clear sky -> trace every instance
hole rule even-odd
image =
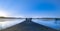
[[[3,16],[1,15],[8,16],[14,16],[27,17],[60,17],[60,0],[0,0],[0,15]],[[36,21],[34,22],[45,25],[50,27],[54,28],[58,29],[56,28],[60,29],[60,23],[59,25],[54,23],[55,22],[50,21],[52,22],[46,21],[39,22],[34,20],[32,21]],[[15,25],[16,24],[20,22],[18,21],[10,21],[12,22],[8,21],[10,22],[6,21],[8,22],[4,22],[0,23],[3,25],[3,28],[8,26]],[[7,24],[12,24],[10,25]],[[14,23],[13,24],[13,22],[14,22]],[[6,26],[6,25],[7,25],[7,26]]]
[[[0,11],[4,11],[8,13],[9,14],[11,15],[9,16],[15,16],[28,17],[60,17],[60,0],[0,0]]]

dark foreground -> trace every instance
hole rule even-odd
[[[4,30],[0,30],[3,31],[56,31],[58,30],[53,29],[49,27],[44,26],[40,24],[38,24],[34,22],[30,21],[31,22],[25,21],[21,23],[11,27]]]

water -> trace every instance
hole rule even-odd
[[[33,19],[33,22],[35,22],[39,24],[41,24],[45,26],[47,26],[54,29],[60,30],[60,21],[57,21],[57,23],[55,23],[55,20],[49,20],[45,21],[43,20],[39,20],[35,19],[37,20]]]
[[[43,24],[42,25],[50,27],[54,29],[60,30],[60,22],[59,20],[56,24],[54,20],[46,20],[48,21],[44,20],[40,20],[34,19],[32,21],[39,24]],[[0,29],[5,29],[9,27],[13,26],[20,23],[24,21],[26,19],[20,19],[22,20],[18,20],[8,21],[0,22]]]
[[[8,21],[0,22],[0,30],[5,29],[9,27],[13,26],[20,23],[24,21],[24,19],[20,19],[22,20],[18,19],[20,20]]]

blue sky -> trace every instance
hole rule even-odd
[[[34,16],[41,17],[60,17],[59,12],[60,14],[60,0],[0,0],[0,11],[3,11],[1,10],[6,11],[12,15],[10,16],[18,16],[31,17],[36,17]]]
[[[60,0],[0,0],[0,15],[5,15],[5,14],[9,14],[9,16],[20,16],[20,17],[60,17]],[[60,29],[60,24],[55,24],[52,20],[50,23],[49,21],[40,21],[40,22],[38,22],[39,20],[38,21],[32,20],[35,21],[36,23],[42,24],[46,26],[48,26],[53,28],[56,28],[57,29],[57,28]],[[9,26],[12,26],[15,25],[15,24],[20,23],[19,21],[7,21],[7,22],[2,22],[2,23],[0,23],[0,24],[2,24],[3,26],[2,26],[4,28],[5,27],[6,28],[8,26],[9,27]],[[8,24],[11,24],[11,25],[8,25]],[[2,14],[1,13],[2,13]],[[7,26],[6,26],[7,25]]]

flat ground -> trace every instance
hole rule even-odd
[[[31,21],[32,22],[25,21],[21,23],[11,27],[4,30],[0,30],[3,31],[58,31],[49,27],[44,26],[40,24],[35,23]]]

